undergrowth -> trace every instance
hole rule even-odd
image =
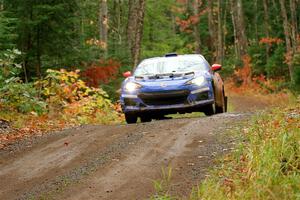
[[[249,126],[241,130],[240,135],[241,133],[247,142],[241,145],[235,153],[224,159],[221,167],[215,170],[210,178],[205,181],[193,195],[191,199],[300,199],[300,109],[300,105],[284,109],[275,109],[271,112],[267,114],[262,114],[255,117]]]
[[[0,90],[0,121],[5,121],[11,125],[10,129],[4,134],[0,134],[0,149],[4,147],[8,144],[21,138],[33,135],[38,135],[48,131],[58,130],[62,128],[85,124],[103,124],[120,123],[123,119],[122,115],[118,112],[118,105],[114,105],[109,98],[107,94],[103,89],[99,88],[88,87],[85,82],[79,78],[79,70],[75,71],[57,70],[47,70],[47,75],[41,80],[31,83],[24,83],[17,76],[6,80],[4,85]]]

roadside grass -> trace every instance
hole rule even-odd
[[[220,166],[212,172],[212,176],[204,181],[198,189],[192,194],[191,199],[300,199],[300,106],[297,105],[284,109],[277,108],[268,113],[259,114],[253,118],[249,126],[240,130],[240,134],[245,138],[245,142],[238,148],[236,152],[224,158]]]
[[[171,196],[170,194],[171,186],[172,168],[170,167],[167,168],[162,168],[161,174],[162,178],[161,180],[155,180],[153,181],[156,194],[152,197],[149,199],[154,200],[172,200],[177,198]]]
[[[212,170],[207,178],[201,183],[199,187],[193,189],[189,198],[190,200],[207,199],[217,200],[226,199],[242,200],[247,199],[300,199],[300,104],[284,108],[278,108],[260,113],[253,117],[246,127],[241,127],[233,133],[241,139],[241,143],[237,146],[235,150],[222,158],[217,166]],[[182,198],[168,197],[157,195],[151,199],[180,199]]]

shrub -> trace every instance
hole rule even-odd
[[[47,76],[42,80],[36,82],[35,85],[36,87],[41,89],[42,93],[42,97],[51,104],[61,105],[62,106],[72,102],[81,100],[83,98],[95,93],[91,88],[87,87],[83,81],[79,79],[79,70],[72,72],[68,72],[63,69],[59,71],[55,70],[50,70],[50,68],[47,72]]]
[[[40,98],[39,97],[39,93],[37,89],[32,85],[34,84],[27,84],[23,83],[17,78],[14,78],[7,80],[5,85],[0,89],[0,98],[1,102],[0,104],[3,110],[16,110],[19,112],[24,113],[35,112],[39,114],[43,114],[43,113],[47,112],[47,104]]]
[[[61,113],[66,121],[71,121],[74,123],[84,124],[89,123],[104,123],[115,122],[121,119],[118,115],[118,113],[114,110],[113,105],[109,99],[107,93],[100,88],[96,88],[88,87],[83,81],[79,79],[79,70],[72,72],[68,72],[65,70],[55,71],[57,70],[47,70],[48,75],[43,80],[36,82],[35,86],[41,88],[42,96],[49,105],[49,108],[52,113]]]
[[[16,60],[21,54],[21,52],[19,50],[15,49],[12,50],[6,50],[5,52],[1,52],[0,57],[0,87],[1,87],[6,84],[5,81],[6,80],[11,78],[16,77],[20,74],[22,66],[16,62]]]
[[[92,123],[95,124],[106,124],[111,123],[118,122],[122,119],[118,116],[118,113],[114,110],[113,106],[108,98],[103,97],[102,93],[103,91],[96,89],[98,92],[93,95],[87,97],[77,102],[70,104],[65,108],[63,112],[63,116],[66,120],[70,120],[75,123],[84,124]]]
[[[35,88],[33,84],[26,84],[22,82],[18,76],[21,71],[22,66],[15,61],[21,54],[21,52],[15,49],[11,50],[7,50],[0,55],[0,106],[2,110],[7,111],[15,111],[23,113],[35,112],[39,114],[43,114],[43,113],[47,112],[47,105],[39,96],[39,91]]]

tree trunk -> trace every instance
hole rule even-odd
[[[99,36],[101,43],[102,41],[104,52],[104,56],[106,59],[107,55],[107,51],[108,47],[107,48],[108,42],[108,15],[107,0],[100,0],[99,16],[100,30],[100,38]]]
[[[192,24],[194,38],[195,40],[195,53],[200,54],[201,52],[201,48],[200,50],[201,45],[201,41],[200,34],[198,27],[199,22],[194,24]],[[191,16],[197,16],[199,14],[200,10],[199,11],[200,4],[199,0],[195,0],[195,5],[193,5],[194,1],[193,0],[189,0],[188,3],[188,7],[190,11]]]
[[[280,0],[281,12],[281,13],[283,20],[283,26],[285,35],[286,47],[287,53],[292,56],[292,52],[293,52],[292,48],[291,39],[291,31],[289,27],[289,25],[287,13],[285,5],[285,0]],[[288,62],[289,72],[290,78],[293,83],[293,66],[291,62]]]
[[[25,26],[22,30],[22,31],[25,36],[24,38],[25,38],[22,44],[21,50],[24,54],[25,52],[23,63],[25,64],[23,64],[25,80],[26,81],[30,80],[31,78],[30,68],[31,64],[29,60],[29,51],[31,51],[33,44],[32,36],[32,32],[26,27],[25,29]],[[26,21],[32,21],[33,17],[33,9],[31,5],[28,10],[28,15],[24,16],[26,19],[23,20]]]
[[[32,44],[31,33],[29,32],[26,37],[26,43],[24,48],[23,46],[23,52],[27,52],[26,53],[24,57],[24,62],[23,66],[24,70],[22,71],[24,71],[25,81],[28,82],[28,80],[30,77],[28,73],[29,62],[29,58],[28,53],[32,47]]]
[[[134,67],[136,67],[139,61],[140,57],[142,41],[143,32],[144,18],[145,12],[146,0],[139,0],[139,8],[137,14],[137,23],[136,27],[135,42],[134,48],[133,61]]]
[[[270,36],[270,30],[269,19],[268,6],[268,2],[267,0],[263,0],[264,14],[264,18],[265,34],[268,39]],[[268,44],[266,44],[266,52],[267,60],[269,59],[270,47],[270,45]]]
[[[37,61],[36,70],[36,74],[39,79],[41,79],[41,55],[40,40],[40,27],[38,24],[37,31],[37,46],[36,51]]]
[[[244,14],[243,9],[242,0],[237,0],[237,27],[239,34],[241,46],[241,54],[242,56],[247,54],[247,46],[248,44],[246,35],[244,19]]]
[[[122,44],[122,40],[121,25],[121,21],[122,11],[121,2],[122,1],[118,0],[116,2],[116,15],[117,21],[116,19],[117,27],[117,32],[119,40],[118,39],[118,44],[120,45]]]
[[[258,43],[258,16],[256,13],[255,18],[255,42]],[[255,0],[255,12],[258,13],[258,0]]]
[[[223,0],[218,0],[217,2],[218,14],[217,12],[218,18],[217,16],[218,22],[218,32],[217,49],[217,62],[221,64],[223,63],[223,34],[222,17],[222,8],[221,1]]]
[[[112,31],[113,39],[117,41],[118,42],[113,42],[114,47],[109,47],[114,50],[119,47],[115,45],[121,45],[122,43],[122,26],[121,22],[122,16],[122,0],[116,0],[114,1],[113,2],[113,9],[109,14],[111,15],[109,16],[110,22],[110,27],[109,27]]]
[[[298,33],[297,22],[296,3],[295,0],[290,0],[291,19],[291,39],[292,43],[293,55],[296,51],[297,45],[297,37]]]
[[[224,9],[223,24],[223,32],[222,39],[223,37],[223,42],[222,57],[223,55],[222,59],[222,63],[221,63],[223,66],[224,62],[225,51],[226,43],[226,35],[225,33],[227,32],[226,29],[227,13],[227,9],[228,1],[226,0],[224,0],[225,6],[224,4],[224,8],[223,11]]]
[[[234,39],[235,52],[236,58],[241,59],[239,48],[239,42],[237,33],[236,18],[235,4],[234,0],[230,0],[231,10],[231,14],[233,27]]]
[[[135,0],[129,0],[128,11],[128,16],[127,33],[127,39],[128,45],[130,52],[132,60],[133,60],[134,51],[135,43],[135,39],[137,24],[137,20],[138,18],[137,13],[138,9],[137,8],[137,3],[139,3]]]
[[[208,23],[210,38],[210,44],[212,52],[214,52],[215,52],[217,48],[216,49],[216,45],[214,41],[217,41],[216,28],[216,26],[214,22],[214,18],[213,9],[214,9],[213,0],[208,0]],[[215,58],[215,54],[213,53],[214,54],[213,57],[213,61]]]
[[[238,59],[241,60],[243,56],[247,54],[247,46],[248,44],[246,35],[245,30],[244,15],[242,5],[242,1],[240,0],[231,0],[232,18],[234,28],[235,36],[235,41],[237,56]]]

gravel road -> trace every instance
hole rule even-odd
[[[32,139],[15,144],[0,153],[0,199],[82,199],[131,199],[146,199],[154,193],[153,181],[161,179],[162,168],[172,167],[171,192],[175,195],[181,197],[187,197],[193,186],[197,185],[207,175],[207,171],[214,165],[215,158],[232,150],[237,142],[228,132],[236,127],[251,115],[248,111],[239,110],[238,112],[221,114],[210,117],[188,118],[157,121],[132,125],[98,126],[85,126],[51,134],[45,137]],[[238,99],[237,105],[244,99]],[[248,104],[254,103],[250,100]]]

